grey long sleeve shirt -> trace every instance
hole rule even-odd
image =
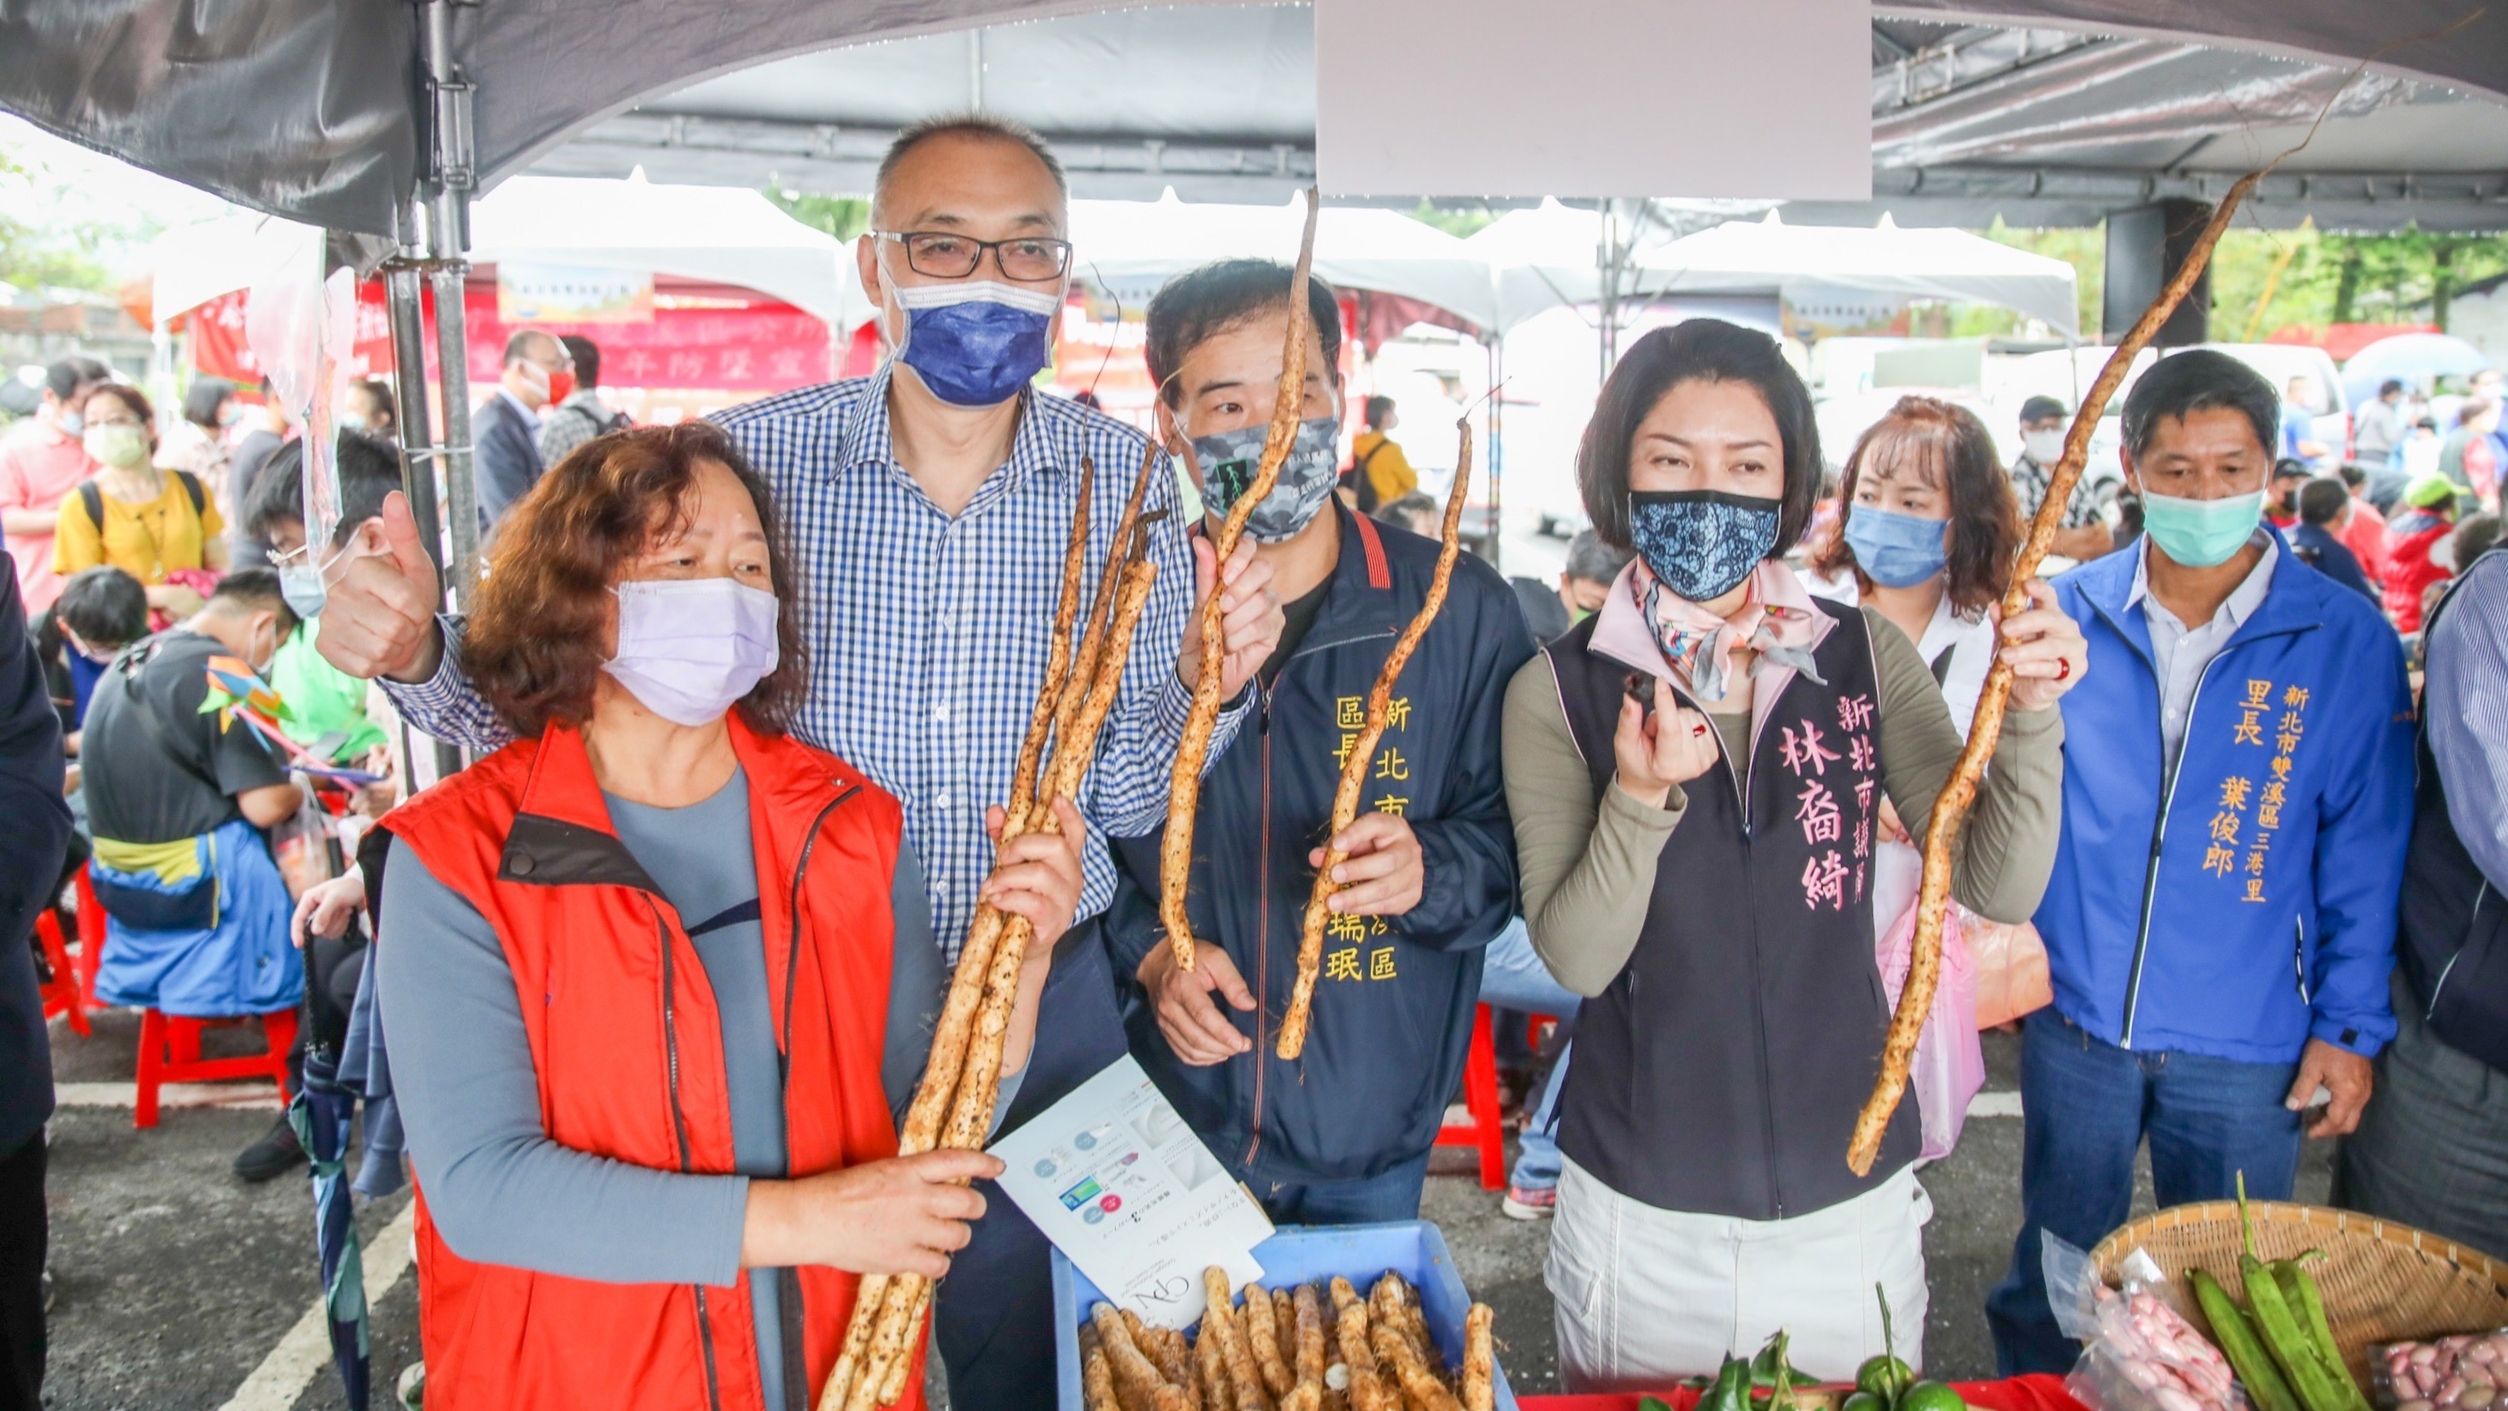
[[[654,1170],[574,1150],[552,1141],[540,1123],[536,1076],[514,980],[495,934],[480,913],[395,843],[383,886],[379,989],[413,1161],[443,1237],[467,1258],[597,1281],[731,1284],[738,1272],[749,1179],[786,1175],[783,1101],[759,923],[754,917],[707,925],[756,896],[746,777],[737,773],[715,796],[683,808],[651,808],[604,796],[617,834],[684,919],[717,999],[738,1175],[700,1175]],[[892,1110],[902,1112],[920,1075],[947,976],[931,932],[920,867],[902,850],[891,887],[896,926],[882,1077]],[[772,1404],[783,1367],[775,1280],[751,1279],[760,1358]],[[1004,1077],[1003,1105],[1015,1094],[1015,1077]]]

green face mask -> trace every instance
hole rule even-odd
[[[2172,561],[2189,568],[2209,568],[2227,561],[2248,542],[2260,521],[2265,495],[2261,489],[2252,493],[2213,500],[2199,500],[2149,493],[2143,495],[2144,529]]]

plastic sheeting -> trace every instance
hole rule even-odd
[[[1728,221],[1675,240],[1643,242],[1625,258],[1616,285],[1618,298],[1639,300],[1684,295],[1774,292],[1797,304],[1868,301],[1895,306],[1918,300],[1983,303],[2014,309],[2067,337],[2077,334],[2076,276],[2070,265],[1953,229],[1899,227],[1887,221],[1873,227],[1816,227],[1788,224],[1773,215],[1759,221]],[[1601,215],[1547,202],[1540,208],[1511,212],[1462,243],[1492,265],[1506,327],[1560,303],[1593,304],[1603,291]]]
[[[1184,203],[1171,198],[1149,203],[1074,201],[1071,214],[1071,237],[1079,273],[1138,308],[1164,280],[1214,260],[1239,257],[1293,260],[1300,244],[1303,205],[1249,206]],[[1421,301],[1453,314],[1477,331],[1501,327],[1489,265],[1468,243],[1395,211],[1327,206],[1318,215],[1313,272],[1344,290],[1384,293]]]
[[[473,263],[540,263],[659,274],[753,289],[800,308],[837,328],[850,329],[874,316],[846,246],[788,216],[756,191],[523,176],[506,183],[473,208]],[[236,216],[169,230],[151,245],[155,313],[160,322],[248,283],[271,249],[308,240],[307,228],[271,218]]]

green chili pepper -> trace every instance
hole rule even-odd
[[[2342,1393],[2351,1411],[2369,1411],[2368,1404],[2349,1372],[2333,1336],[2319,1286],[2298,1259],[2273,1264],[2272,1271],[2307,1338],[2312,1357]]]
[[[2213,1340],[2224,1352],[2258,1411],[2303,1411],[2246,1315],[2208,1272],[2198,1268],[2191,1271],[2191,1279],[2200,1305],[2213,1334]]]

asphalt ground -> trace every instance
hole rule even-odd
[[[51,1126],[49,1197],[56,1293],[46,1405],[59,1411],[313,1411],[345,1405],[321,1351],[290,1337],[317,1298],[308,1186],[299,1174],[248,1187],[228,1173],[231,1157],[270,1126],[275,1106],[169,1107],[154,1130],[135,1131],[122,1086],[132,1082],[137,1016],[107,1012],[88,1039],[53,1030],[57,1080],[81,1105],[65,1106]],[[1923,1173],[1937,1212],[1925,1235],[1933,1298],[1925,1345],[1930,1371],[1953,1379],[1992,1374],[1981,1300],[2004,1270],[2018,1216],[2021,1123],[2014,1117],[2015,1042],[1988,1036],[1989,1086],[1954,1155]],[[1449,1149],[1434,1164],[1422,1213],[1445,1231],[1468,1288],[1495,1308],[1503,1360],[1519,1392],[1556,1388],[1550,1299],[1540,1277],[1548,1226],[1503,1219],[1496,1194],[1479,1189],[1471,1152]],[[371,1344],[376,1386],[387,1389],[417,1355],[415,1277],[407,1271],[406,1195],[362,1205],[359,1221],[374,1289]],[[2329,1177],[2328,1147],[2312,1143],[2300,1177],[2300,1199],[2323,1201]],[[242,1084],[226,1091],[245,1104],[267,1091]],[[2137,1208],[2151,1203],[2146,1179]]]

